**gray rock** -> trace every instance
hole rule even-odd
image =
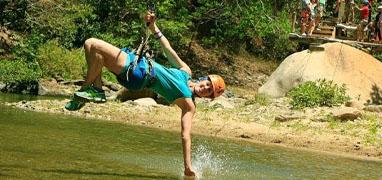
[[[229,109],[233,109],[234,107],[234,105],[227,100],[229,99],[222,97],[220,97],[210,102],[208,106],[211,107],[218,108]]]
[[[84,82],[85,81],[81,79],[79,80],[75,80],[63,81],[59,81],[59,82],[56,80],[58,83],[65,85],[73,85],[82,86],[82,85]]]
[[[226,90],[223,95],[224,96],[228,98],[232,98],[235,97],[234,93],[232,91],[228,90]]]
[[[2,89],[6,88],[6,84],[0,81],[0,90],[4,90]]]
[[[314,81],[321,79],[331,80],[336,84],[340,85],[345,84],[347,89],[346,93],[353,99],[356,99],[366,104],[371,97],[371,93],[377,90],[382,83],[382,63],[369,54],[353,47],[342,43],[326,43],[321,45],[326,50],[322,51],[312,51],[306,50],[292,54],[285,59],[272,74],[267,82],[258,89],[258,93],[264,93],[274,97],[283,97],[293,88],[307,81]]]
[[[40,96],[47,95],[49,92],[49,90],[40,83],[39,82],[38,91],[38,95],[42,95]]]
[[[155,100],[151,98],[139,98],[141,99],[134,100],[133,103],[140,106],[147,106],[145,107],[152,106],[156,106],[157,104]]]
[[[332,110],[331,109],[331,114],[332,114],[334,118],[339,119],[342,121],[352,121],[362,116],[361,112],[358,109],[349,107],[338,107],[340,108],[336,108]]]
[[[369,105],[365,107],[364,106],[363,110],[371,112],[382,112],[382,105]]]
[[[291,114],[289,115],[280,115],[275,117],[275,120],[280,122],[284,122],[288,121],[303,118],[297,115]]]
[[[358,101],[348,101],[350,102],[346,102],[345,105],[347,107],[351,107],[356,108],[360,110],[364,109],[365,107],[365,106],[362,102]]]

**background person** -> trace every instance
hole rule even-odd
[[[374,36],[375,34],[374,41],[379,42],[382,40],[381,27],[381,23],[382,17],[381,19],[382,11],[382,6],[378,6],[377,10],[378,12],[373,23],[374,31]]]
[[[355,14],[354,9],[355,4],[354,0],[345,0],[345,23],[348,24],[353,24],[354,22],[354,18]]]
[[[308,29],[308,34],[306,35],[310,36],[312,35],[316,25],[315,21],[317,14],[317,0],[311,0],[310,7],[310,13]]]
[[[336,11],[338,15],[337,18],[337,23],[342,23],[344,19],[345,13],[345,0],[337,0],[336,5]]]
[[[363,0],[362,2],[362,6],[359,8],[356,9],[360,12],[360,21],[358,26],[357,27],[357,41],[364,41],[365,35],[365,31],[367,31],[368,20],[369,14],[369,6],[368,8],[369,3],[368,0]]]
[[[316,25],[316,29],[320,31],[321,22],[321,18],[322,18],[325,12],[326,0],[319,0],[318,4],[317,5],[317,12],[315,21]]]
[[[301,27],[300,28],[302,36],[306,36],[307,32],[309,29],[311,16],[311,4],[310,0],[301,0],[301,6],[300,19],[300,23]]]

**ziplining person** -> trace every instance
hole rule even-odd
[[[118,82],[129,90],[135,90],[144,88],[148,88],[164,97],[168,102],[176,104],[181,110],[181,132],[183,152],[184,168],[184,175],[194,177],[195,173],[192,168],[191,159],[191,128],[192,120],[196,110],[194,99],[196,97],[215,98],[223,94],[225,87],[225,83],[222,77],[218,75],[209,75],[196,82],[191,80],[192,72],[189,66],[183,61],[180,58],[171,46],[167,39],[160,30],[156,24],[156,18],[153,12],[148,11],[143,20],[147,23],[148,27],[160,44],[168,59],[173,68],[167,68],[143,56],[142,48],[145,44],[141,44],[137,51],[132,52],[126,48],[121,49],[101,40],[94,38],[87,39],[84,45],[85,53],[88,69],[85,81],[80,90],[74,93],[74,100],[68,103],[65,108],[69,110],[77,110],[83,106],[85,102],[106,102],[105,92],[102,89],[101,74],[103,66],[116,75]]]

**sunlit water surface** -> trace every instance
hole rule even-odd
[[[0,104],[0,179],[39,178],[55,178],[126,179],[182,179],[183,167],[180,134],[143,127],[131,126],[125,124],[102,121],[82,119],[78,117],[32,112],[11,108]],[[353,159],[276,147],[261,145],[240,141],[227,140],[201,136],[193,136],[193,167],[197,174],[199,179],[382,179],[382,163],[378,162]],[[26,96],[12,96],[0,94],[0,102],[20,100],[27,98]],[[27,164],[31,161],[36,163]],[[34,153],[28,155],[29,151]]]

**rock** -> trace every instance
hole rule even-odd
[[[45,87],[40,83],[39,82],[38,89],[38,95],[42,95],[40,96],[47,95],[49,93],[48,89]]]
[[[208,106],[211,107],[216,108],[229,109],[233,109],[234,107],[234,105],[233,105],[229,102],[227,98],[222,97],[218,97],[220,98],[217,98],[214,100],[210,102]]]
[[[338,107],[340,108],[336,108],[332,110],[331,109],[331,114],[332,114],[334,118],[339,119],[342,121],[352,121],[362,116],[361,112],[358,109],[349,107]]]
[[[118,91],[123,88],[122,87],[121,85],[110,82],[104,79],[102,79],[102,81],[103,85],[107,87],[109,89],[113,91]]]
[[[373,103],[381,101],[382,67],[382,63],[369,54],[348,45],[337,43],[327,43],[320,46],[326,49],[323,51],[316,51],[312,52],[307,50],[295,53],[287,57],[273,73],[267,82],[260,88],[257,92],[267,94],[273,97],[283,97],[292,89],[302,83],[309,81],[314,81],[321,79],[331,80],[335,83],[339,85],[345,84],[347,89],[347,93],[352,99],[356,99],[364,103],[368,102]]]
[[[291,114],[293,115],[280,115],[275,117],[275,120],[280,122],[284,122],[288,121],[302,118],[302,117],[295,115]]]
[[[156,98],[157,96],[158,95],[149,89],[144,89],[136,91],[128,90],[125,88],[121,88],[116,94],[116,99],[117,99],[124,102],[124,101],[131,100],[135,100],[141,98]]]
[[[364,109],[365,107],[365,106],[362,102],[358,101],[348,101],[350,102],[346,102],[345,105],[347,107],[351,107],[356,108],[360,110]]]
[[[358,144],[354,144],[353,147],[354,150],[360,150],[361,148],[362,147]]]
[[[4,89],[5,87],[6,89],[6,84],[0,81],[0,91]]]
[[[65,81],[61,81],[55,80],[61,84],[66,85],[73,85],[82,86],[82,85],[84,82],[85,81],[81,79],[79,80],[75,80]]]
[[[365,106],[363,109],[363,110],[371,112],[382,112],[382,105],[368,105],[369,106]]]
[[[279,144],[282,143],[282,140],[278,139],[274,139],[270,141],[273,143]]]
[[[239,136],[240,138],[249,139],[252,137],[246,134],[243,134]]]
[[[140,106],[144,106],[148,107],[149,106],[153,106],[157,105],[156,101],[154,99],[150,98],[139,98],[141,99],[134,100],[133,103]]]
[[[223,95],[224,96],[228,98],[232,98],[235,97],[234,93],[232,91],[226,90]]]

